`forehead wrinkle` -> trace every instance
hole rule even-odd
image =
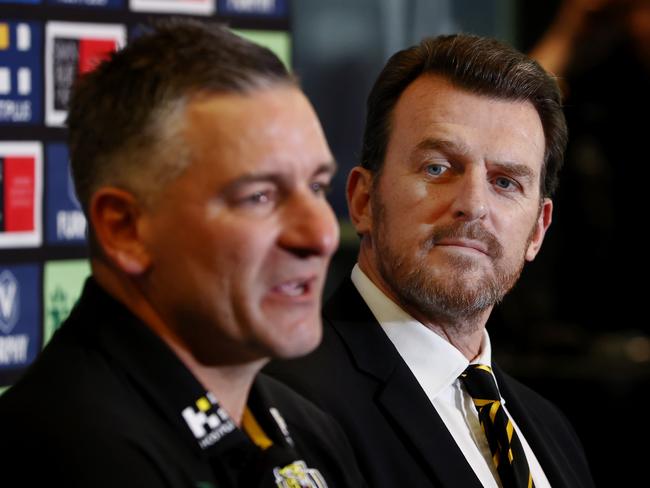
[[[222,191],[230,191],[250,184],[263,183],[270,183],[276,186],[280,185],[287,180],[287,177],[281,173],[277,172],[249,172],[239,176],[225,185]]]
[[[262,172],[250,171],[241,175],[234,180],[225,185],[224,190],[232,190],[249,184],[262,183],[271,183],[277,186],[288,186],[292,178],[286,173],[279,171],[266,171]],[[312,174],[311,177],[323,174],[334,174],[338,165],[333,161],[329,162],[320,164]]]
[[[417,144],[413,152],[414,154],[419,152],[428,151],[438,151],[461,155],[466,155],[471,152],[471,148],[467,145],[461,142],[457,142],[444,139],[430,138],[426,138]]]

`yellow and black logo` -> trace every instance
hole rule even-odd
[[[300,460],[292,463],[282,468],[274,468],[273,472],[275,477],[276,486],[279,488],[327,488],[327,484],[321,473],[316,469],[306,467],[305,462]]]

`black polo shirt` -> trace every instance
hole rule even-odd
[[[353,453],[339,426],[315,406],[277,381],[263,375],[256,378],[249,397],[241,431],[210,393],[206,391],[162,340],[89,278],[78,305],[24,377],[0,398],[0,486],[129,487],[316,487],[365,487],[356,466]]]

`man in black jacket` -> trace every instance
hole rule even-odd
[[[336,167],[313,109],[279,60],[268,50],[240,38],[223,27],[178,20],[157,26],[78,81],[73,93],[68,120],[72,170],[78,195],[89,221],[92,272],[77,306],[27,374],[0,399],[2,486],[131,487],[363,487],[351,450],[338,424],[307,401],[274,380],[257,374],[270,357],[292,358],[313,350],[321,338],[320,297],[328,262],[338,243],[336,221],[324,195]]]
[[[485,325],[493,307],[517,281],[524,263],[536,257],[552,217],[552,196],[566,141],[566,128],[557,84],[538,64],[515,50],[494,40],[459,34],[428,39],[391,57],[369,95],[361,162],[348,176],[347,193],[351,221],[362,240],[357,265],[324,308],[325,338],[317,350],[303,359],[270,364],[269,370],[339,419],[355,448],[363,473],[373,488],[403,487],[585,487],[594,486],[583,450],[567,420],[554,406],[492,364],[490,340]],[[492,390],[475,393],[475,373],[490,383]]]

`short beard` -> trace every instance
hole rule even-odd
[[[500,302],[517,281],[522,272],[525,260],[523,255],[514,269],[500,269],[498,264],[503,254],[503,248],[496,238],[478,223],[459,223],[441,227],[437,227],[422,249],[416,249],[407,255],[398,255],[387,245],[388,235],[384,206],[373,197],[372,207],[378,225],[372,235],[373,245],[376,249],[377,266],[380,274],[400,303],[407,310],[414,310],[429,320],[452,326],[471,323],[472,319]],[[466,279],[463,275],[477,266],[474,260],[460,256],[450,257],[448,263],[452,269],[453,277],[435,277],[424,264],[427,255],[439,240],[446,238],[459,238],[464,237],[481,241],[487,246],[487,253],[495,265],[493,275],[484,275],[478,279]],[[535,230],[533,226],[527,244],[531,242]]]
[[[461,322],[466,322],[499,303],[517,281],[523,268],[523,260],[517,268],[510,273],[496,272],[494,276],[485,276],[470,282],[462,278],[463,273],[471,270],[471,266],[461,263],[452,263],[458,278],[444,282],[438,279],[432,279],[428,269],[421,267],[405,269],[399,257],[388,254],[383,249],[378,263],[380,274],[401,303],[408,309],[414,309],[429,319],[450,325]]]

